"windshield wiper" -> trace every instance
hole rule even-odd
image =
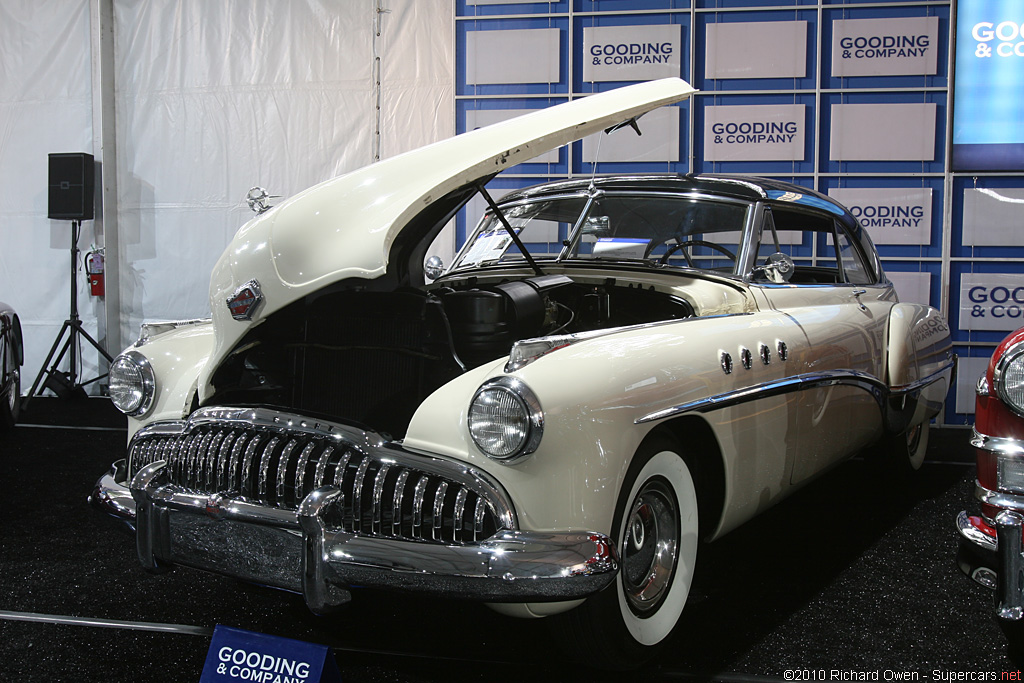
[[[490,207],[527,261],[530,265],[537,275],[545,275],[537,263],[528,251],[516,232],[512,227],[503,213],[486,190],[483,182],[477,182],[476,187]]]

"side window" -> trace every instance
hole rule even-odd
[[[761,277],[762,267],[776,254],[783,254],[792,260],[793,270],[787,281],[793,284],[834,284],[843,282],[843,272],[832,236],[834,223],[832,219],[815,213],[775,206],[766,212],[756,256],[754,275],[755,280],[772,280],[768,277]]]
[[[864,258],[863,254],[849,237],[841,225],[836,224],[836,234],[838,238],[838,248],[840,260],[846,277],[846,281],[853,284],[861,284],[866,285],[875,283],[877,278]]]

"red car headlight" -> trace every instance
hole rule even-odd
[[[1024,416],[1024,343],[1018,343],[1008,348],[996,363],[993,374],[993,383],[995,391],[1001,401],[1018,414]]]

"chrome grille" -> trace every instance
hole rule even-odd
[[[390,451],[369,449],[336,437],[320,436],[303,431],[240,425],[237,420],[222,424],[215,420],[202,420],[195,424],[178,422],[142,431],[133,439],[129,453],[130,475],[159,460],[167,461],[170,483],[191,493],[210,494],[219,492],[232,493],[266,506],[295,510],[307,494],[324,485],[336,485],[342,492],[341,500],[328,511],[325,521],[329,527],[353,533],[454,544],[482,541],[501,529],[510,528],[508,508],[502,500],[495,510],[493,490],[406,463],[398,463]]]

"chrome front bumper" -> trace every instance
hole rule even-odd
[[[296,511],[258,505],[227,493],[196,494],[169,483],[162,460],[140,470],[127,486],[124,461],[119,461],[98,481],[90,500],[95,506],[116,517],[135,522],[139,561],[150,571],[163,571],[178,563],[302,594],[310,610],[320,614],[350,600],[349,586],[395,589],[491,602],[542,602],[580,599],[600,591],[612,582],[619,567],[612,540],[602,534],[587,532],[532,532],[504,530],[481,542],[459,546],[357,534],[325,527],[324,514],[341,494],[335,486],[323,486],[306,495]]]
[[[991,558],[991,569],[983,572],[983,580],[972,574],[979,583],[996,589],[996,615],[1002,622],[1024,623],[1024,495],[991,490],[976,481],[974,496],[987,509],[995,508],[999,510],[994,519],[989,518],[987,513],[973,522],[966,512],[959,512],[956,522],[961,539]],[[973,447],[1005,457],[1024,455],[1024,444],[1017,440],[992,437],[981,434],[975,429],[971,443]],[[991,531],[986,533],[977,524]]]

